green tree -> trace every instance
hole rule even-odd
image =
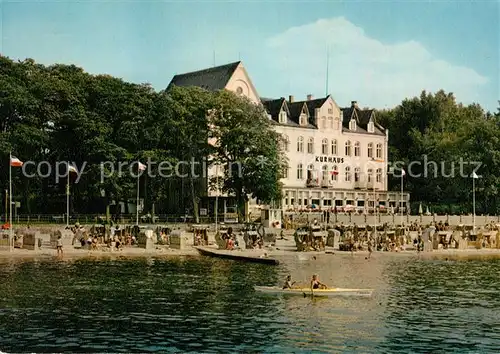
[[[216,141],[215,163],[225,167],[226,172],[222,180],[222,190],[231,194],[235,195],[238,207],[239,220],[243,219],[245,203],[250,196],[266,203],[281,200],[281,185],[280,181],[285,163],[280,141],[280,135],[275,132],[267,115],[262,107],[254,104],[246,98],[224,90],[217,93],[216,104],[211,116],[212,136]]]

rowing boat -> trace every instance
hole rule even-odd
[[[302,296],[306,295],[311,295],[325,297],[345,296],[354,297],[369,297],[373,294],[373,289],[360,289],[338,288],[315,289],[311,292],[311,288],[301,288],[283,289],[279,287],[255,286],[255,290],[258,291],[271,294],[301,295]]]
[[[206,247],[195,247],[201,255],[219,258],[230,259],[240,261],[267,264],[274,265],[278,265],[279,261],[273,258],[269,258],[263,255],[259,257],[240,254],[238,251],[219,250],[204,248]]]

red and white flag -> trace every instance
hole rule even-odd
[[[71,173],[78,173],[78,171],[74,165],[68,163],[68,171]]]
[[[10,158],[10,165],[14,167],[21,167],[23,166],[23,162],[16,157],[11,155]]]
[[[138,162],[138,167],[139,171],[143,171],[146,170],[146,165],[142,164],[139,160]]]

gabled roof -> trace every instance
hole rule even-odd
[[[300,124],[300,115],[304,109],[309,116],[309,110],[308,112],[307,106],[304,101],[298,101],[300,102],[287,103],[290,114],[290,119],[294,122],[298,124]]]
[[[357,113],[358,119],[358,121],[361,126],[367,126],[371,119],[374,111],[373,109],[367,110],[359,110],[359,108]]]
[[[308,110],[311,116],[314,116],[316,112],[316,109],[318,109],[322,107],[327,100],[329,96],[312,100],[302,101],[305,102],[308,108]]]
[[[239,61],[233,63],[202,70],[176,75],[173,77],[167,89],[173,85],[180,86],[195,86],[203,88],[210,91],[216,91],[224,89],[233,75],[235,71],[241,62]]]
[[[262,103],[268,114],[271,115],[272,119],[277,120],[280,112],[282,109],[283,105],[286,101],[285,98],[278,98],[280,99],[268,100],[261,100]]]
[[[375,122],[373,109],[362,110],[357,107],[352,106],[345,108],[341,108],[343,115],[343,127],[346,128],[345,131],[349,131],[349,124],[351,119],[355,119],[357,124],[356,132],[368,133],[368,123],[372,120],[375,125],[375,132],[372,134],[384,134],[384,129],[379,125]]]

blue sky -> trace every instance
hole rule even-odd
[[[466,103],[477,102],[487,109],[496,111],[500,94],[500,6],[498,1],[468,2],[437,1],[429,2],[403,1],[300,2],[252,1],[212,2],[194,1],[177,2],[155,1],[60,1],[56,2],[0,0],[0,53],[15,59],[32,58],[44,64],[73,63],[92,73],[105,73],[135,82],[148,82],[158,89],[165,88],[174,74],[209,67],[215,63],[219,65],[241,59],[261,96],[276,97],[292,95],[304,99],[309,92],[318,97],[325,94],[327,47],[330,54],[328,91],[342,107],[356,99],[362,106],[379,108],[392,107],[405,98],[419,95],[422,90],[435,91],[441,88],[455,93],[458,101]]]

